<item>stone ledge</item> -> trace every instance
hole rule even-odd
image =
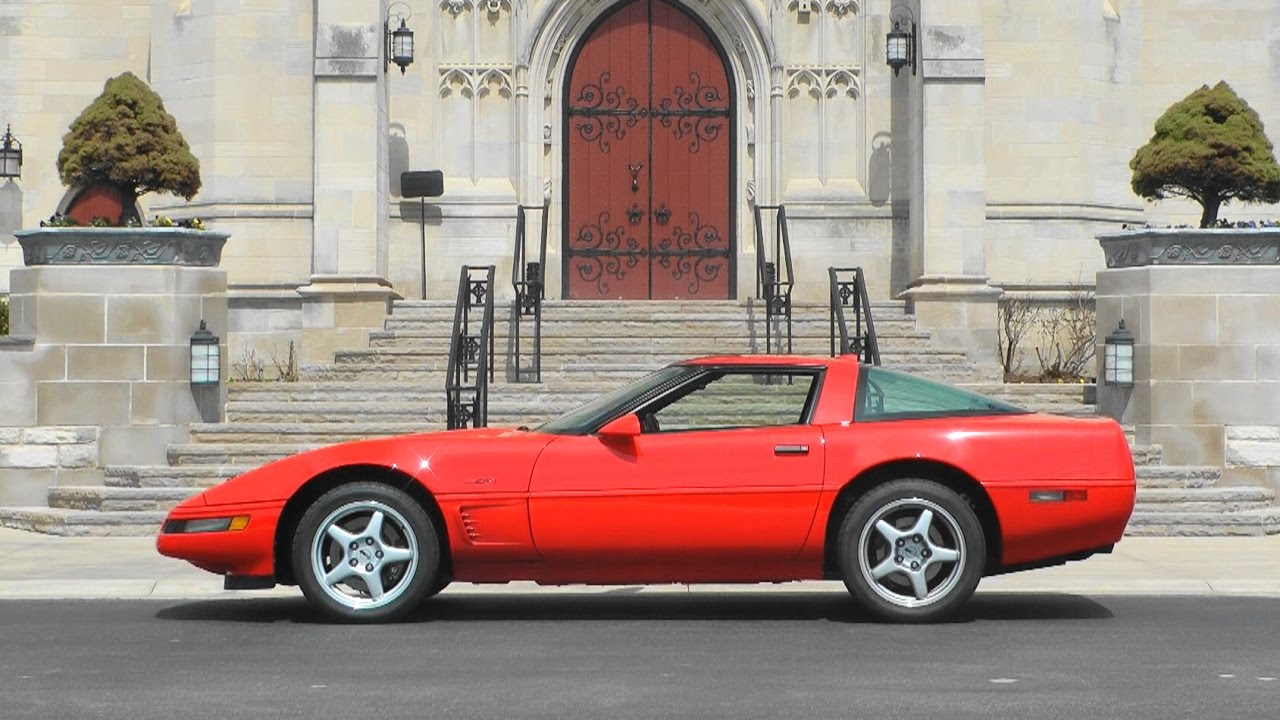
[[[1280,265],[1280,228],[1246,229],[1174,229],[1143,229],[1097,235],[1105,256],[1107,268],[1123,268],[1159,265]]]

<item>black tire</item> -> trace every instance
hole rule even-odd
[[[923,479],[899,479],[874,488],[851,506],[843,520],[838,538],[839,560],[843,579],[851,595],[876,618],[892,622],[923,623],[949,619],[971,597],[983,575],[986,558],[986,538],[976,513],[964,498],[945,486]]]
[[[328,618],[342,622],[384,622],[398,620],[417,608],[439,581],[440,553],[436,530],[428,513],[410,496],[394,487],[372,482],[358,482],[337,487],[324,494],[310,506],[301,519],[293,539],[292,558],[297,581],[308,601]],[[369,527],[380,514],[381,528],[371,532]]]

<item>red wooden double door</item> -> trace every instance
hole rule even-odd
[[[724,55],[700,24],[679,8],[662,0],[639,0],[621,5],[587,36],[570,67],[567,97],[565,287],[568,298],[623,299],[729,298],[733,289],[732,226],[732,94]]]

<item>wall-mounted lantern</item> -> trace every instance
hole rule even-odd
[[[207,330],[206,322],[201,320],[199,328],[192,336],[190,340],[191,355],[190,366],[190,382],[194,386],[216,385],[220,383],[220,356],[219,345],[220,339]]]
[[[916,24],[910,10],[904,6],[897,6],[889,13],[893,29],[886,35],[886,61],[888,66],[892,68],[896,77],[903,67],[910,66],[914,76],[917,72],[916,55]]]
[[[414,32],[407,28],[406,21],[411,17],[412,13],[408,6],[402,2],[396,2],[389,9],[386,24],[386,65],[393,63],[399,67],[403,76],[408,65],[412,64],[414,60]],[[398,27],[394,27],[396,20],[400,21]]]
[[[1132,387],[1134,383],[1134,373],[1133,356],[1135,339],[1133,335],[1126,330],[1124,320],[1120,319],[1118,328],[1104,339],[1104,371],[1103,375],[1105,384],[1118,387]]]
[[[0,139],[0,178],[19,178],[23,159],[22,145],[12,133],[11,127],[7,125],[5,134]]]

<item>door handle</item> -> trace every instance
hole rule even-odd
[[[632,180],[631,185],[631,191],[636,194],[639,190],[639,175],[644,167],[644,162],[636,162],[634,163],[628,163],[628,169],[630,172]]]
[[[808,455],[810,446],[801,444],[802,445],[776,445],[774,449],[774,453],[779,456],[790,455]]]

